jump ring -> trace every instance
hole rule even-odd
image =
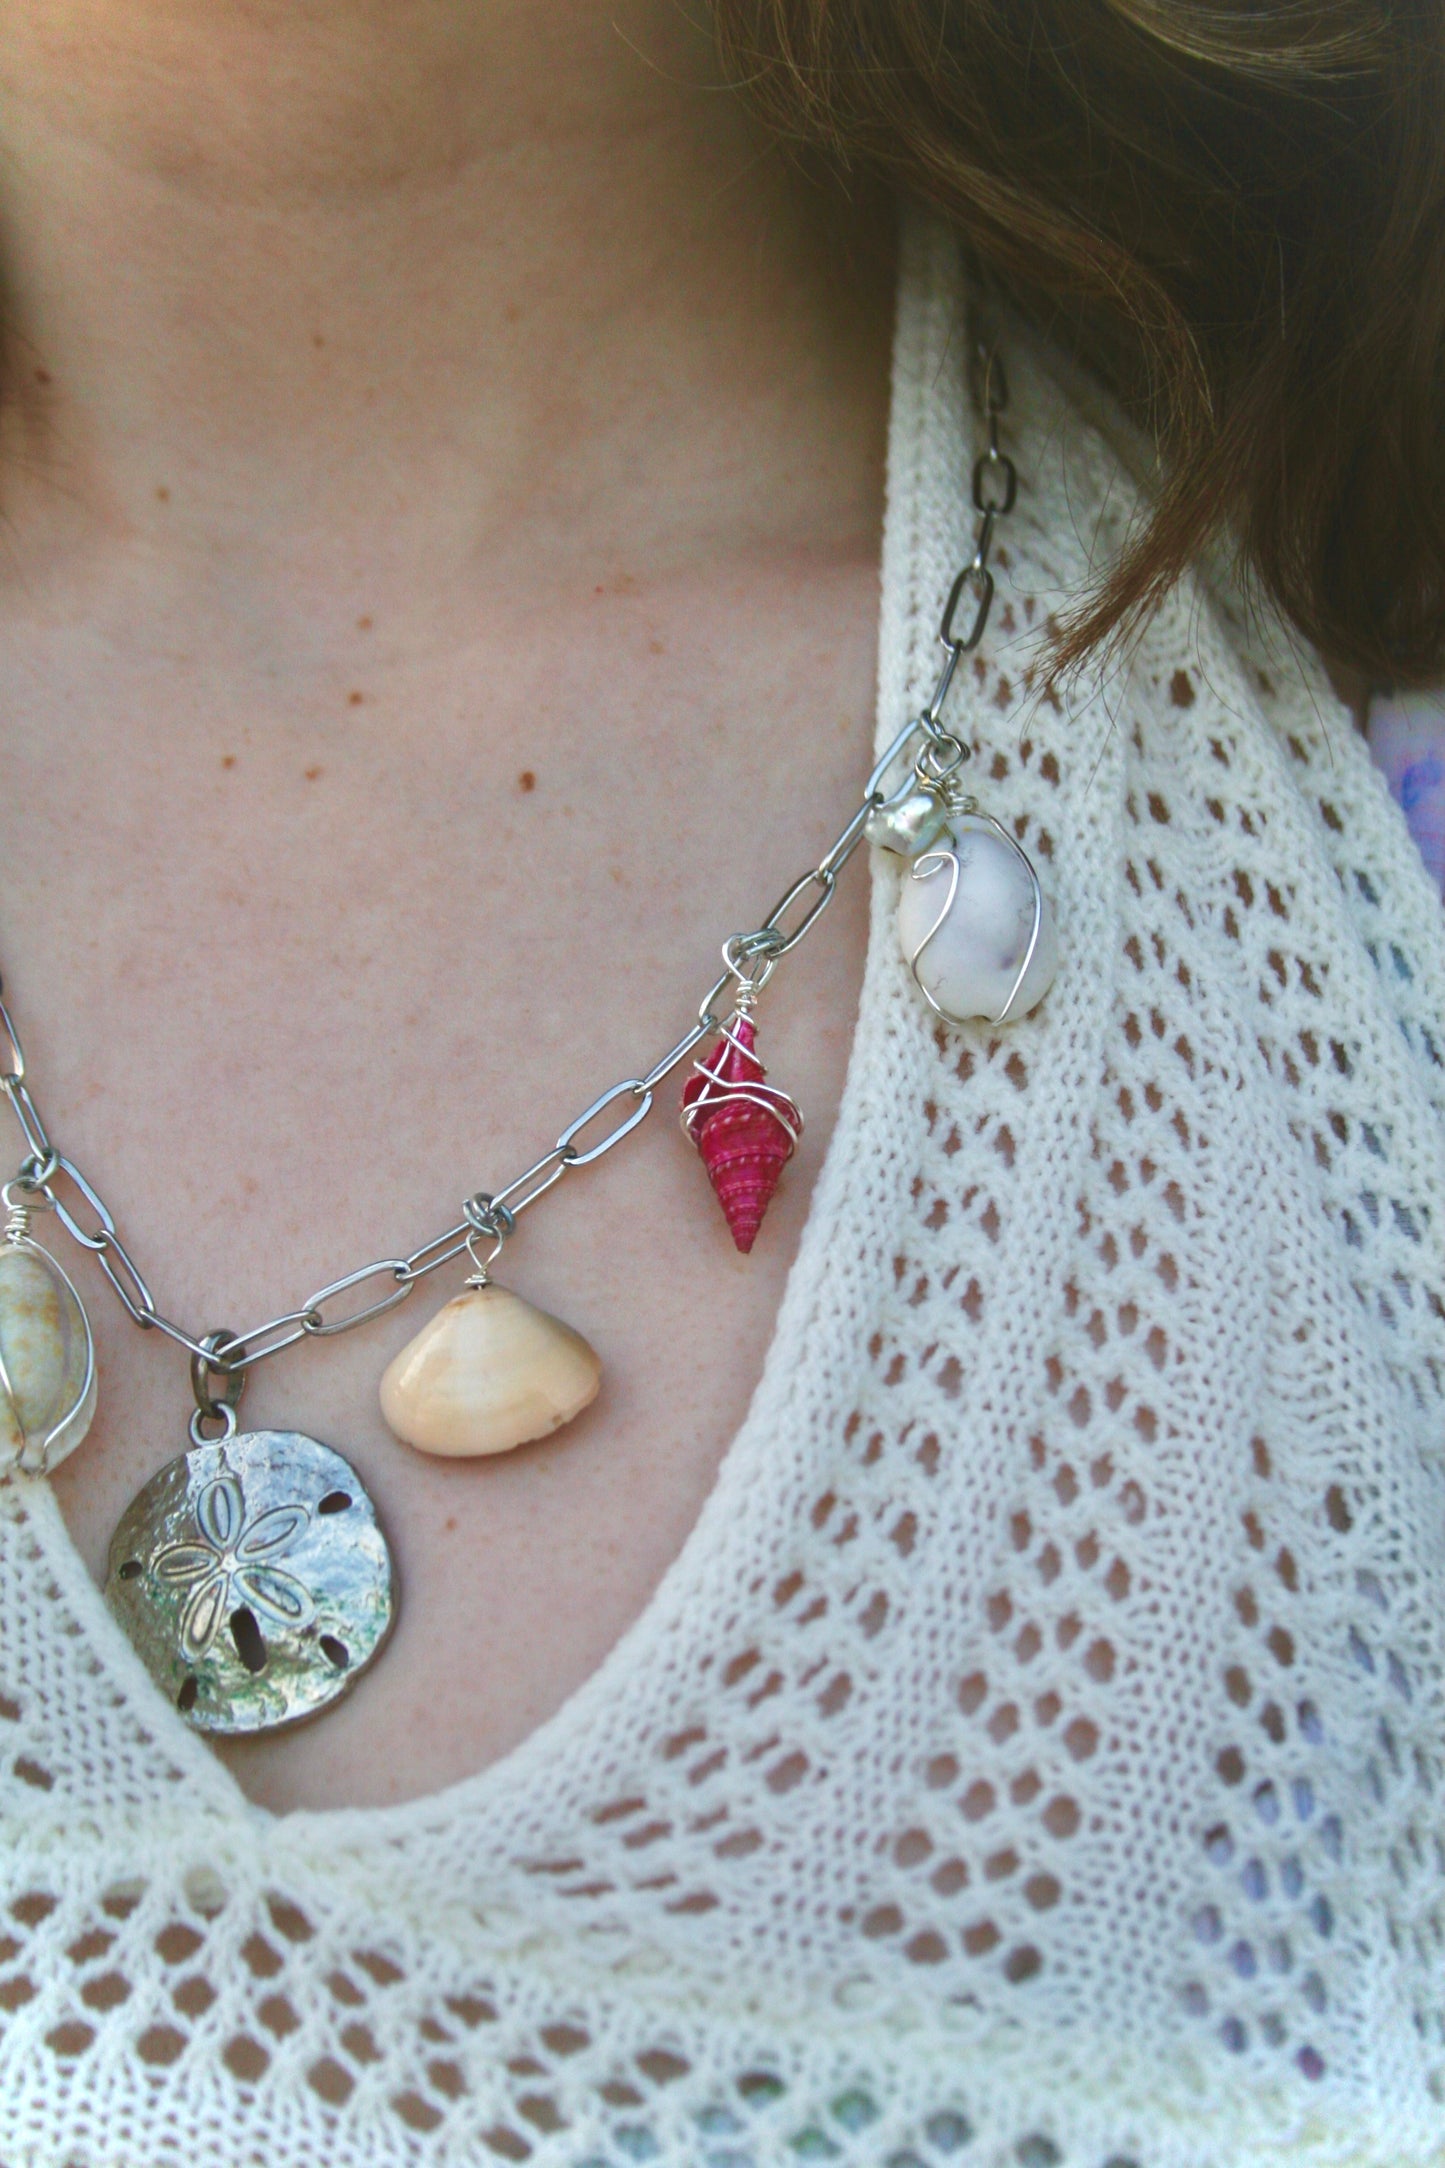
[[[209,1410],[197,1407],[191,1416],[189,1426],[189,1434],[194,1445],[201,1446],[208,1444],[228,1442],[236,1433],[238,1420],[235,1406],[224,1402]],[[203,1426],[210,1421],[219,1421],[223,1427],[218,1439],[208,1437]]]
[[[230,1426],[226,1433],[228,1437],[234,1433],[236,1410],[246,1383],[245,1368],[231,1366],[226,1357],[244,1355],[245,1348],[228,1328],[218,1328],[201,1338],[205,1355],[192,1354],[190,1361],[191,1385],[196,1404],[196,1419],[224,1420],[229,1410]],[[214,1376],[224,1380],[219,1398],[212,1390],[210,1381]]]
[[[31,1152],[22,1162],[15,1179],[21,1188],[33,1196],[48,1189],[49,1184],[60,1170],[60,1155],[53,1145],[42,1155]],[[54,1199],[48,1198],[48,1204],[53,1207]]]
[[[473,1231],[493,1238],[500,1246],[515,1230],[515,1216],[507,1206],[496,1203],[489,1193],[479,1191],[465,1201],[462,1208],[464,1217]],[[471,1252],[471,1237],[467,1236],[467,1247]]]

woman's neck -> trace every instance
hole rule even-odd
[[[832,254],[823,239],[835,210],[758,140],[737,99],[721,87],[706,34],[669,1],[513,0],[27,0],[0,16],[0,256],[8,302],[7,515],[32,580],[118,546],[245,585],[253,604],[284,614],[289,593],[355,590],[358,566],[417,596],[533,582],[540,561],[562,586],[592,577],[600,550],[663,573],[720,547],[850,547],[875,517],[876,479],[848,447],[874,443],[886,270],[874,245]]]

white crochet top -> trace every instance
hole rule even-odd
[[[1009,435],[1024,482],[1002,540],[996,622],[955,698],[989,805],[1028,842],[1058,905],[1064,964],[1040,1012],[1005,1029],[939,1027],[908,981],[892,931],[898,861],[877,863],[874,933],[846,1097],[758,1394],[698,1524],[646,1611],[588,1684],[516,1752],[450,1791],[394,1809],[270,1815],[256,1808],[149,1682],[82,1568],[43,1481],[0,1485],[0,2158],[7,2168],[408,2168],[532,2160],[537,2167],[1244,2168],[1279,2162],[1410,2168],[1445,2157],[1445,928],[1405,825],[1318,668],[1200,574],[1169,602],[1132,660],[1064,705],[1036,695],[1028,638],[1123,537],[1137,489],[1101,430],[1015,333]],[[951,242],[921,223],[909,234],[898,329],[882,620],[880,742],[931,684],[939,603],[972,535],[961,291]]]

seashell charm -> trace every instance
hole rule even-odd
[[[420,1451],[448,1458],[498,1454],[547,1436],[577,1416],[597,1396],[602,1365],[589,1343],[569,1326],[502,1287],[490,1283],[470,1286],[444,1306],[386,1368],[380,1387],[381,1412],[396,1437]]]
[[[765,1082],[766,1071],[755,1051],[755,1029],[750,1015],[739,1013],[726,1025],[712,1054],[697,1063],[683,1093],[681,1124],[703,1162],[739,1252],[749,1253],[782,1173],[802,1133],[803,1119],[795,1103],[783,1092]]]
[[[0,1474],[17,1469],[47,1474],[81,1443],[92,1423],[96,1402],[96,1374],[92,1336],[82,1303],[67,1275],[50,1254],[13,1222],[0,1246]]]
[[[1058,966],[1058,946],[1053,914],[1029,856],[996,819],[977,813],[958,813],[908,868],[901,887],[898,911],[899,940],[915,981],[934,1010],[951,1023],[980,1018],[996,1024],[1020,1019],[1039,1004],[1052,982]]]

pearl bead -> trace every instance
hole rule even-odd
[[[908,868],[902,883],[898,915],[899,940],[918,984],[936,1010],[952,1023],[975,1019],[1014,1021],[1030,1012],[1046,994],[1058,967],[1058,944],[1049,900],[1039,890],[1040,919],[1031,957],[1028,952],[1034,928],[1036,886],[1030,861],[1020,848],[983,816],[959,815],[950,821],[944,834]],[[1015,992],[1026,955],[1030,959]]]
[[[948,818],[946,809],[934,793],[915,787],[910,787],[875,808],[866,819],[864,832],[869,844],[909,858],[927,850],[944,829]]]

